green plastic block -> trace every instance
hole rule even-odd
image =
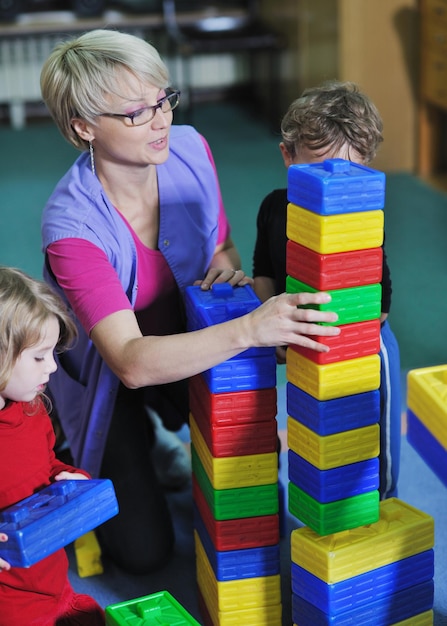
[[[179,603],[168,591],[162,591],[150,595],[108,606],[105,610],[106,626],[200,626],[199,622],[194,619]]]

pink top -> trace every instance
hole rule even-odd
[[[112,313],[123,310],[133,310],[117,275],[104,252],[98,247],[84,239],[68,238],[52,243],[47,249],[50,266],[59,284],[64,291],[76,316],[88,335],[97,323]],[[178,289],[173,275],[161,251],[147,248],[139,239],[126,219],[120,214],[132,235],[136,246],[138,263],[138,291],[135,310],[143,334],[163,335],[181,331],[181,325]],[[218,245],[222,243],[230,236],[230,226],[226,216],[219,187]],[[202,137],[204,145],[217,177],[216,167],[207,141]]]

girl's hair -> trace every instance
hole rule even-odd
[[[58,44],[43,65],[40,80],[42,96],[54,120],[65,139],[77,148],[83,150],[88,148],[88,143],[80,138],[72,127],[72,118],[79,117],[93,124],[96,116],[108,111],[107,94],[113,94],[128,98],[119,88],[119,83],[130,73],[135,76],[143,83],[164,89],[170,85],[169,73],[157,50],[149,43],[136,36],[116,31],[98,29],[86,33],[78,37]]]
[[[76,326],[62,300],[44,282],[35,280],[18,269],[0,266],[0,392],[6,387],[17,359],[24,350],[38,343],[42,336],[42,325],[53,316],[57,318],[60,330],[57,348],[61,351],[70,347],[77,334]]]
[[[357,152],[366,165],[375,157],[379,145],[383,140],[383,125],[381,117],[375,105],[365,94],[361,93],[357,85],[351,82],[329,81],[318,87],[306,89],[301,96],[291,104],[282,121],[281,128],[283,142],[293,159],[301,149],[336,151],[346,145]]]

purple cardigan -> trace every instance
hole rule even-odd
[[[170,155],[165,163],[157,167],[160,207],[159,249],[165,257],[181,290],[203,276],[209,266],[216,246],[218,233],[219,199],[216,176],[199,134],[191,126],[172,126],[170,136]],[[58,356],[58,370],[50,377],[49,390],[64,430],[76,465],[83,468],[95,477],[99,475],[103,453],[119,384],[119,380],[102,359],[81,325],[77,323],[79,336],[74,348]],[[91,173],[88,153],[83,153],[60,181],[48,201],[42,216],[42,240],[44,253],[51,243],[64,238],[83,238],[101,248],[117,272],[123,287],[134,307],[137,290],[137,254],[131,234],[109,200],[97,177]],[[52,274],[46,258],[44,273],[46,281],[67,300]]]

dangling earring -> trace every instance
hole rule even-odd
[[[93,175],[95,175],[95,167],[94,148],[91,140],[90,142],[89,140],[90,163],[91,165],[91,170]]]

